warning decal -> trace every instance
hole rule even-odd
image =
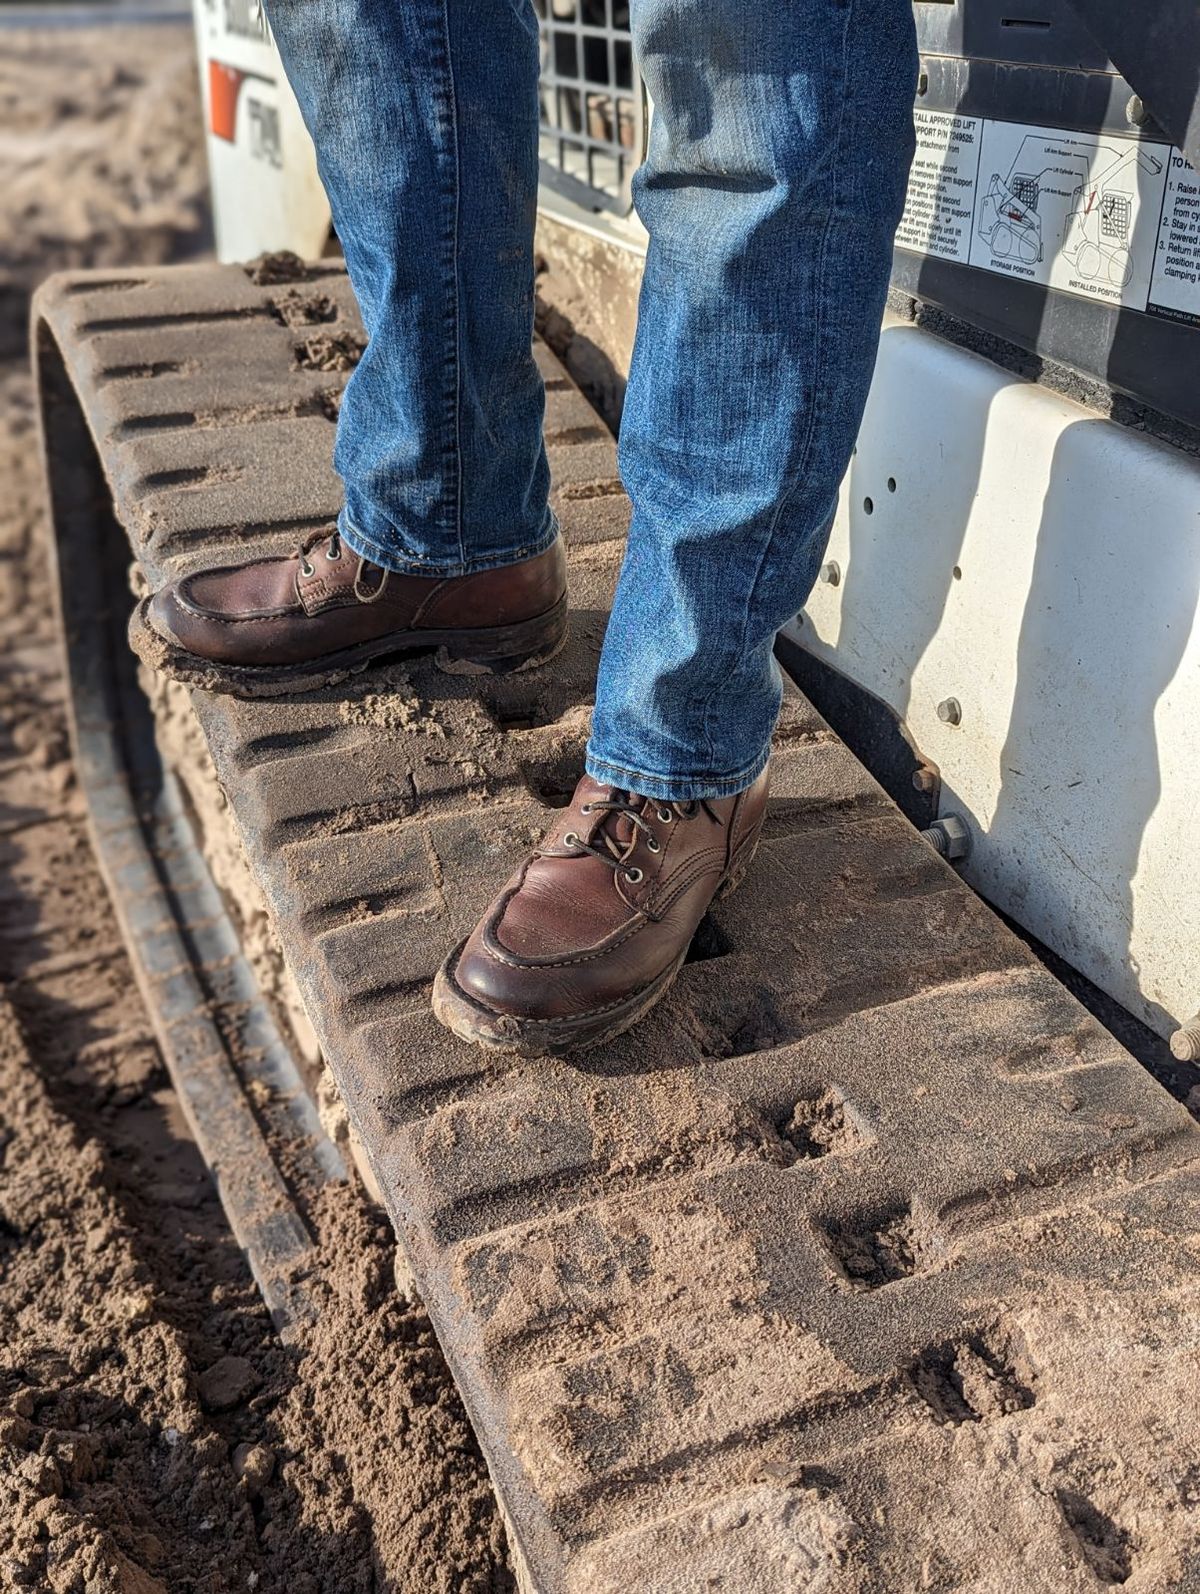
[[[1177,150],[1171,150],[1162,222],[1158,232],[1150,295],[1151,305],[1164,313],[1182,315],[1190,319],[1200,319],[1200,177]]]
[[[1178,151],[1168,145],[1107,133],[1078,133],[916,109],[917,146],[905,210],[896,238],[901,247],[1127,308],[1200,322],[1200,179]]]
[[[974,118],[930,112],[916,109],[917,147],[910,175],[906,207],[896,237],[897,243],[911,250],[966,262],[969,255],[983,122]]]

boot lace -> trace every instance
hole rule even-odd
[[[722,822],[706,801],[666,802],[641,797],[632,792],[614,789],[609,797],[592,800],[581,805],[580,813],[603,816],[590,841],[573,831],[566,832],[562,842],[576,856],[590,855],[635,884],[643,878],[642,869],[628,866],[628,860],[636,845],[639,833],[645,834],[650,852],[658,852],[662,846],[647,816],[654,810],[660,823],[694,820],[702,810],[718,824]],[[627,842],[622,843],[608,828],[612,817],[629,819],[634,831]]]
[[[388,583],[389,571],[385,568],[372,565],[360,556],[353,586],[354,597],[361,603],[370,603],[381,597]],[[325,559],[330,562],[337,562],[343,557],[343,546],[339,529],[329,534],[321,533],[302,546],[299,551],[301,575],[310,579],[316,572],[310,556],[321,544],[325,545]],[[364,568],[369,567],[380,572],[380,580],[374,588],[365,588],[362,580]]]

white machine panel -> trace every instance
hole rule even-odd
[[[329,235],[330,209],[317,172],[315,153],[275,48],[255,0],[195,0],[195,17],[218,259],[242,261],[266,251],[289,249],[307,259],[321,256]]]
[[[828,558],[839,565],[839,583],[819,582],[793,633],[803,645],[890,704],[943,778],[942,812],[962,813],[974,835],[965,875],[983,894],[1164,1036],[1200,1009],[1200,850],[1194,806],[1200,761],[1200,462],[1023,381],[906,323],[890,320],[884,331],[868,411],[842,495]],[[958,724],[939,718],[938,708],[952,698],[960,708]]]

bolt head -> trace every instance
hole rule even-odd
[[[1181,1062],[1200,1062],[1200,1029],[1189,1025],[1176,1030],[1170,1037],[1169,1045],[1172,1057]]]
[[[961,723],[962,713],[961,706],[957,698],[949,697],[939,703],[936,710],[939,721],[951,725],[956,726]]]
[[[965,821],[958,814],[948,814],[936,820],[920,834],[940,856],[952,862],[967,858],[971,849],[971,833]]]
[[[1131,126],[1143,126],[1148,119],[1145,106],[1141,97],[1136,94],[1132,94],[1127,102],[1125,113],[1127,121]]]
[[[841,584],[841,570],[838,561],[829,560],[823,565],[821,571],[821,579],[824,583],[835,587]]]
[[[957,861],[968,856],[971,846],[971,833],[966,823],[959,814],[949,813],[935,822],[944,839],[944,856],[951,861]]]
[[[938,779],[936,772],[927,766],[922,766],[913,771],[912,784],[915,790],[921,793],[929,794],[936,790]]]

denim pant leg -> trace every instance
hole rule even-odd
[[[635,180],[635,203],[651,237],[620,444],[622,472],[634,504],[634,522],[603,652],[587,767],[594,778],[668,800],[731,795],[751,783],[765,764],[782,691],[772,651],[776,631],[803,605],[815,578],[868,391],[913,143],[912,112],[917,62],[911,0],[632,0],[635,49],[655,107],[648,160]]]
[[[347,491],[340,529],[353,550],[390,569],[450,574],[511,563],[547,548],[556,531],[547,502],[549,478],[542,438],[544,390],[531,353],[534,287],[533,240],[537,183],[537,24],[529,0],[267,0],[270,24],[317,150],[319,166],[368,334],[369,346],[345,389],[334,459]]]

